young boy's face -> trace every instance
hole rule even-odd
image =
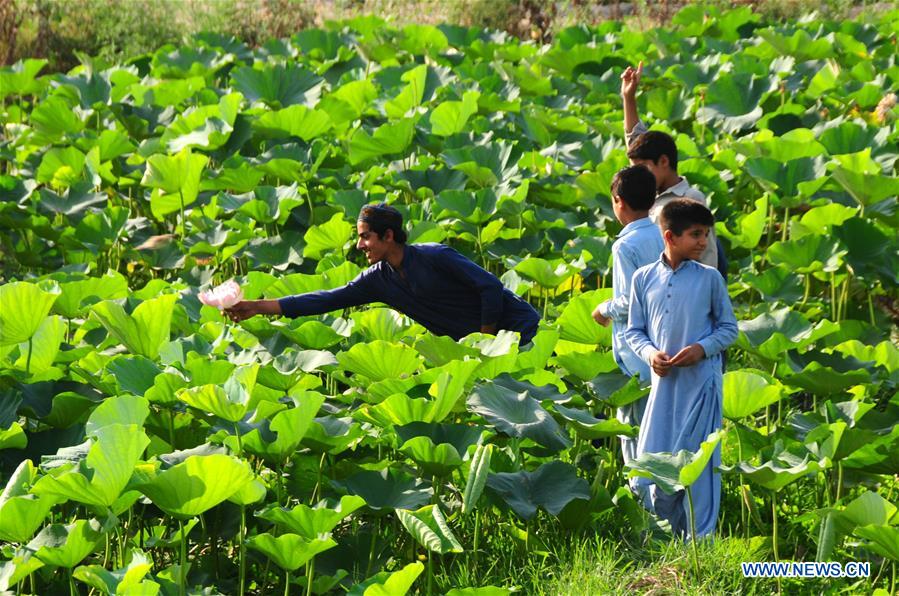
[[[617,220],[624,225],[625,225],[623,216],[625,204],[622,198],[617,194],[613,192],[612,199],[613,207],[613,211]]]
[[[656,180],[657,191],[665,190],[661,187],[667,178],[670,170],[669,164],[667,156],[664,155],[659,158],[658,163],[648,159],[629,159],[631,165],[641,165],[646,167],[652,173]]]
[[[672,256],[682,260],[687,259],[698,260],[707,247],[710,230],[709,226],[698,224],[693,224],[680,235],[677,235],[670,231],[665,233],[665,239],[670,249]]]

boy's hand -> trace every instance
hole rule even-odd
[[[666,353],[660,351],[656,351],[651,355],[650,364],[654,372],[661,377],[667,376],[670,371],[671,361]]]
[[[600,325],[606,327],[611,323],[611,319],[605,316],[601,313],[600,308],[603,304],[599,305],[593,310],[592,315],[593,319]]]
[[[675,356],[670,359],[669,364],[672,366],[684,367],[694,365],[705,357],[705,352],[701,345],[697,343],[694,343],[680,350]]]
[[[275,300],[245,300],[224,311],[227,316],[234,322],[239,322],[258,314],[271,315],[281,314],[279,303]]]
[[[643,64],[641,60],[636,69],[630,66],[621,74],[621,93],[622,97],[631,98],[635,97],[642,76]]]

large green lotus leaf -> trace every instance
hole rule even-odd
[[[313,105],[318,102],[324,80],[314,73],[294,64],[267,64],[256,62],[255,67],[241,67],[234,70],[231,74],[233,88],[242,93],[251,104],[261,100],[272,107],[285,107],[297,104]]]
[[[649,393],[649,386],[641,386],[639,376],[630,377],[621,373],[601,373],[590,382],[590,386],[598,399],[616,408],[623,407],[640,399]]]
[[[295,534],[286,534],[276,537],[266,533],[254,536],[247,541],[248,546],[263,553],[284,570],[294,571],[305,564],[319,554],[337,545],[335,541],[329,537],[322,539],[307,539]]]
[[[253,473],[246,461],[222,454],[190,456],[184,461],[160,473],[154,469],[139,469],[135,472],[136,480],[135,487],[148,497],[154,504],[167,513],[178,518],[188,518],[202,513],[224,501],[253,480]]]
[[[353,423],[352,418],[338,418],[331,416],[327,416],[314,419],[303,439],[303,444],[317,452],[326,452],[332,454],[340,453],[363,438],[364,432],[359,424]]]
[[[200,190],[223,190],[240,194],[257,192],[269,187],[259,187],[265,175],[264,172],[239,158],[234,158],[234,161],[228,160],[217,175],[213,174],[201,180]],[[271,206],[266,200],[270,195],[249,194],[245,197],[222,194],[219,199],[223,207],[227,203],[231,210],[238,210],[254,217],[259,216],[269,218],[263,223],[269,223],[276,216],[268,212]],[[275,204],[273,209],[277,211],[279,205]]]
[[[218,149],[227,143],[234,129],[235,120],[239,112],[243,97],[238,93],[231,93],[221,97],[218,104],[203,105],[192,110],[184,112],[165,129],[160,141],[172,153],[193,147],[208,150]]]
[[[463,460],[459,452],[453,445],[445,443],[436,444],[427,436],[418,436],[408,440],[401,446],[400,451],[418,464],[425,475],[430,476],[443,477],[449,475],[461,465]]]
[[[611,290],[606,289],[585,292],[570,300],[563,310],[557,321],[561,329],[561,339],[586,344],[594,344],[610,348],[611,342],[611,327],[605,327],[598,325],[592,317],[592,313],[597,304],[611,297]]]
[[[127,296],[128,287],[126,278],[116,271],[109,271],[103,276],[59,282],[61,293],[53,305],[52,311],[70,319],[84,315],[87,305],[104,300],[123,298]]]
[[[169,340],[171,322],[175,303],[178,298],[178,294],[165,294],[154,298],[145,300],[135,308],[131,315],[127,314],[122,306],[112,301],[105,301],[92,306],[92,313],[109,332],[132,352],[154,360],[158,357],[160,347]]]
[[[344,490],[350,494],[362,497],[369,508],[376,510],[385,509],[415,509],[422,506],[429,501],[434,490],[419,479],[410,477],[405,474],[388,469],[384,469],[380,471],[363,471],[346,478],[342,481],[331,481],[336,486]]]
[[[232,402],[227,392],[220,386],[208,384],[197,387],[190,387],[180,390],[177,395],[178,399],[191,406],[205,412],[210,412],[229,422],[236,422],[244,418],[250,406],[249,401],[250,394],[244,393],[237,395],[243,399],[237,402]]]
[[[431,129],[433,134],[444,137],[463,132],[470,117],[478,112],[477,102],[481,94],[476,91],[467,91],[463,94],[462,101],[445,101],[433,109],[430,115]]]
[[[37,470],[30,460],[26,459],[20,463],[8,481],[0,497],[0,540],[21,543],[27,542],[46,518],[50,510],[57,501],[53,497],[29,494],[29,488],[37,478]]]
[[[493,187],[499,183],[509,181],[518,173],[517,159],[513,145],[499,141],[486,145],[468,146],[444,151],[442,155],[446,163],[451,169],[463,172],[468,178],[471,183],[480,188]]]
[[[841,248],[838,242],[832,237],[813,234],[804,236],[797,240],[781,241],[773,243],[768,249],[768,255],[773,263],[785,265],[795,272],[805,274],[817,271],[833,272],[841,267],[846,250]]]
[[[329,326],[317,320],[303,321],[297,328],[287,327],[278,327],[279,332],[292,341],[304,347],[316,350],[323,350],[329,348],[343,340],[344,336],[339,333],[333,326]]]
[[[883,367],[891,374],[899,371],[899,349],[889,341],[885,340],[875,345],[870,345],[862,342],[856,339],[851,339],[834,346],[835,351],[863,362],[872,362],[879,366]]]
[[[836,515],[840,529],[847,533],[860,526],[877,525],[890,525],[893,518],[897,511],[897,507],[875,492],[868,490],[848,504],[845,508]]]
[[[364,407],[354,413],[354,417],[361,421],[372,422],[381,427],[392,425],[402,425],[414,422],[425,422],[429,421],[434,406],[431,400],[424,398],[411,398],[402,393],[396,393],[388,397],[376,405]]]
[[[743,280],[770,302],[778,301],[788,304],[792,304],[799,301],[803,294],[803,285],[802,278],[787,267],[783,266],[768,267],[761,274],[756,274],[750,271],[744,270],[742,276]]]
[[[414,349],[402,344],[398,344],[380,340],[367,343],[357,343],[348,350],[337,354],[337,360],[344,369],[355,374],[360,374],[374,381],[404,377],[410,375],[420,368],[422,359]]]
[[[764,157],[783,162],[787,162],[798,159],[816,157],[826,153],[825,147],[816,140],[816,132],[805,128],[795,128],[777,137],[771,129],[763,129],[754,135],[735,142],[734,149],[748,157]]]
[[[295,452],[297,447],[306,434],[319,410],[324,402],[325,396],[314,392],[305,392],[304,397],[296,399],[298,406],[277,413],[271,420],[269,430],[277,434],[273,441],[265,441],[256,433],[251,433],[243,438],[243,445],[249,451],[266,459],[273,459],[277,461],[284,461]]]
[[[31,339],[31,346],[26,342],[19,345],[19,357],[15,363],[15,367],[21,370],[28,370],[31,375],[37,375],[51,368],[60,350],[60,344],[66,338],[67,325],[61,316],[51,315],[44,319]]]
[[[81,116],[71,107],[67,101],[60,96],[53,95],[38,103],[32,112],[30,118],[32,125],[37,133],[31,142],[46,143],[56,142],[66,135],[75,135],[84,129],[85,124]]]
[[[91,414],[85,426],[85,436],[93,436],[101,429],[108,426],[117,424],[124,425],[132,425],[141,428],[149,415],[149,402],[145,398],[132,395],[120,395],[105,399]]]
[[[442,554],[464,552],[463,548],[451,530],[438,506],[432,505],[427,505],[417,510],[413,511],[398,509],[396,514],[402,524],[418,543],[430,551]]]
[[[785,206],[792,206],[797,203],[795,197],[813,195],[826,181],[824,162],[822,158],[804,158],[796,159],[785,162],[766,157],[746,159],[745,170],[767,191],[776,197],[775,202]]]
[[[13,422],[5,429],[0,426],[0,450],[7,449],[24,449],[28,443],[28,436],[25,432],[21,424],[17,422]]]
[[[527,391],[518,392],[493,382],[489,381],[475,387],[467,402],[470,411],[480,415],[500,431],[514,437],[531,439],[539,444],[556,451],[570,447],[571,443],[569,437],[537,400],[529,396]]]
[[[854,534],[869,541],[864,546],[881,555],[895,561],[899,561],[899,527],[883,525],[869,525],[854,529]]]
[[[777,54],[793,56],[799,61],[818,60],[833,57],[835,47],[832,41],[824,37],[812,38],[806,30],[802,29],[794,30],[792,35],[788,35],[773,28],[758,29],[758,36],[772,46]]]
[[[36,482],[32,489],[33,494],[50,496],[63,500],[71,500],[101,508],[110,507],[120,496],[131,477],[137,463],[150,440],[140,427],[132,424],[112,424],[98,428],[93,432],[96,438],[92,443],[86,458],[80,465],[55,468]]]
[[[36,95],[47,84],[46,80],[37,79],[38,74],[48,62],[46,59],[27,59],[18,61],[13,65],[0,68],[0,98],[4,99],[10,95]]]
[[[514,268],[515,271],[534,281],[543,288],[552,289],[557,287],[563,283],[576,273],[578,269],[572,265],[563,260],[551,261],[536,257],[528,257],[517,264]]]
[[[818,139],[830,155],[838,155],[861,152],[867,148],[874,148],[875,153],[878,147],[882,147],[886,144],[877,138],[886,130],[881,128],[861,126],[857,121],[843,121],[837,125],[829,127],[819,133]]]
[[[700,446],[699,450],[695,453],[687,450],[681,450],[674,454],[668,453],[643,453],[638,458],[627,463],[627,467],[631,469],[629,477],[641,477],[649,479],[666,493],[672,494],[689,487],[696,482],[708,464],[723,435],[720,431],[711,434]]]
[[[767,194],[755,201],[755,208],[748,213],[740,215],[736,221],[736,233],[731,233],[727,228],[724,222],[717,222],[715,229],[718,235],[728,240],[732,246],[753,250],[758,246],[768,221],[768,198]]]
[[[191,204],[196,200],[203,171],[209,158],[199,154],[192,154],[188,148],[184,148],[174,156],[156,154],[149,157],[144,175],[141,181],[141,185],[156,189],[166,194],[153,196],[160,196],[155,203],[151,200],[151,208],[155,217],[160,220],[166,215],[179,211],[182,199],[185,207]],[[163,198],[167,196],[175,196],[173,200]]]
[[[403,596],[407,594],[414,582],[424,569],[424,565],[418,561],[406,565],[403,569],[393,572],[381,572],[352,588],[347,592],[347,596]]]
[[[477,358],[479,354],[478,350],[462,343],[457,342],[448,336],[443,336],[426,333],[419,337],[415,342],[414,347],[426,360],[428,364],[435,366],[441,366],[453,361],[462,361],[468,358]]]
[[[635,437],[637,433],[637,427],[622,423],[615,418],[605,419],[597,419],[589,412],[565,407],[555,403],[554,409],[567,421],[579,437],[586,440],[591,440],[615,436]]]
[[[73,577],[106,594],[123,595],[133,595],[142,594],[146,596],[155,596],[159,590],[160,585],[150,581],[144,581],[145,576],[153,569],[153,561],[151,557],[139,549],[133,549],[131,553],[131,560],[127,566],[110,572],[100,565],[79,566],[74,570]]]
[[[763,313],[754,319],[747,321],[739,321],[740,333],[737,345],[771,360],[778,361],[791,349],[800,350],[821,338],[835,332],[840,328],[838,324],[825,320],[821,321],[814,326],[800,314],[787,307]]]
[[[818,362],[810,362],[803,370],[798,373],[784,377],[784,383],[796,387],[800,387],[817,395],[827,395],[838,394],[851,387],[870,383],[871,375],[868,370],[863,369],[840,371]]]
[[[104,535],[103,530],[97,520],[78,519],[72,525],[52,524],[47,526],[26,546],[30,551],[34,552],[36,557],[47,566],[71,569],[86,557],[97,550]]]
[[[608,373],[618,370],[618,366],[611,351],[601,352],[595,351],[581,353],[573,352],[553,357],[550,362],[561,367],[583,381],[589,381],[595,378],[601,373]]]
[[[317,104],[317,108],[328,113],[335,126],[342,127],[358,119],[366,110],[370,103],[379,96],[377,89],[372,82],[367,79],[351,81],[334,90]]]
[[[154,386],[157,377],[162,371],[154,362],[142,356],[131,356],[121,355],[113,358],[106,364],[106,371],[114,377],[117,384],[121,391],[141,396]]]
[[[404,335],[407,327],[404,323],[402,315],[393,309],[387,308],[370,308],[365,310],[355,312],[351,314],[352,319],[355,324],[353,329],[362,333],[367,340],[399,341]]]
[[[18,549],[12,554],[12,558],[0,563],[0,590],[7,591],[10,587],[15,585],[38,569],[44,566],[43,562],[35,556],[33,552],[24,547]],[[1,81],[0,83],[0,90],[4,89]]]
[[[82,178],[85,161],[85,155],[75,147],[71,146],[63,148],[53,148],[45,153],[36,174],[36,181],[43,183],[48,183],[56,189],[67,188],[73,185]]]
[[[409,146],[413,137],[416,118],[405,118],[395,122],[382,125],[370,135],[360,127],[349,140],[349,157],[351,165],[355,166],[369,159],[378,158],[389,155],[396,155],[405,152]]]
[[[474,372],[480,365],[477,360],[457,360],[444,365],[437,379],[429,388],[429,393],[434,399],[432,406],[424,422],[441,422],[456,409]]]
[[[299,105],[295,105],[279,110],[265,112],[254,124],[254,127],[266,136],[278,138],[289,137],[298,137],[307,142],[319,137],[329,131],[333,125],[327,113],[316,109],[312,109]]]
[[[864,445],[847,456],[841,462],[844,467],[863,470],[870,473],[879,474],[894,474],[899,473],[899,425],[895,425],[890,432],[875,439]]]
[[[891,196],[899,195],[899,178],[886,176],[880,164],[871,158],[871,148],[869,147],[860,152],[834,156],[835,163],[832,167],[831,175],[860,205],[865,206],[871,205]]]
[[[254,478],[251,482],[245,484],[228,498],[228,501],[241,506],[246,506],[258,503],[264,500],[267,494],[267,490],[266,485],[259,480]]]
[[[723,383],[723,415],[733,421],[753,414],[763,408],[780,400],[785,394],[784,388],[776,381],[770,382],[766,377],[748,369],[744,370],[730,371],[724,374]]]
[[[785,446],[783,441],[778,439],[774,446],[764,449],[761,453],[762,463],[757,465],[746,462],[740,462],[733,466],[721,466],[721,470],[725,472],[738,472],[742,474],[750,481],[768,489],[776,491],[807,475],[816,473],[830,466],[829,459],[816,460],[811,452],[804,446],[795,442]]]
[[[353,495],[346,495],[341,497],[339,504],[334,508],[328,507],[326,502],[322,501],[314,507],[301,504],[291,509],[280,507],[271,507],[255,515],[280,526],[307,539],[313,539],[322,534],[330,533],[340,522],[365,505],[365,500],[361,497]]]
[[[479,444],[472,456],[462,500],[462,513],[465,514],[475,509],[483,491],[489,474],[492,455],[494,447],[492,444]]]
[[[0,346],[19,344],[28,341],[37,331],[47,316],[54,302],[60,293],[59,285],[55,282],[49,281],[36,284],[27,282],[12,282],[0,286]]]
[[[734,133],[754,125],[762,115],[763,111],[760,104],[764,96],[778,85],[777,77],[758,77],[748,72],[721,73],[709,84],[705,99],[705,105],[697,113],[697,119],[703,122],[715,122],[724,132]]]
[[[325,254],[336,251],[343,254],[353,232],[353,226],[345,221],[342,213],[335,213],[328,222],[318,225],[311,226],[306,232],[304,236],[305,245],[303,249],[303,256],[308,258],[319,259]]]
[[[482,427],[459,424],[442,424],[422,422],[414,422],[394,428],[402,448],[411,440],[417,437],[423,437],[429,439],[433,445],[447,444],[452,446],[459,455],[465,456],[471,446],[479,443],[484,431]]]
[[[476,191],[471,191],[450,189],[440,192],[435,199],[442,210],[437,217],[442,220],[448,217],[458,218],[470,224],[481,227],[496,214],[497,204],[497,197],[495,191],[489,188],[482,188]]]
[[[487,480],[487,486],[498,495],[522,518],[531,519],[537,512],[539,506],[551,514],[556,515],[570,502],[575,499],[590,500],[590,492],[588,482],[577,475],[576,469],[569,464],[556,460],[545,463],[533,472],[523,471],[512,473],[490,474]]]

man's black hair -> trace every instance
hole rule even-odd
[[[613,196],[618,195],[633,211],[646,211],[650,209],[655,201],[656,196],[657,184],[655,177],[649,169],[642,165],[636,165],[624,168],[615,174],[611,184],[611,192]]]
[[[694,200],[681,198],[672,200],[666,204],[661,210],[659,221],[662,230],[671,230],[673,234],[680,236],[690,227],[697,224],[713,228],[715,221],[712,212],[703,204]]]
[[[649,160],[656,164],[663,155],[668,157],[668,161],[671,168],[675,173],[677,171],[678,157],[678,152],[676,144],[673,138],[669,135],[660,131],[649,131],[637,137],[633,144],[628,148],[627,157],[634,160]]]
[[[363,206],[357,220],[368,224],[370,230],[376,233],[379,238],[383,239],[384,235],[388,229],[393,231],[393,240],[399,244],[404,244],[407,239],[407,235],[403,227],[403,221],[402,214],[394,208],[382,202],[377,204]]]

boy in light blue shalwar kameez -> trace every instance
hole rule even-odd
[[[657,260],[664,247],[660,230],[649,218],[649,211],[655,202],[656,178],[644,165],[626,167],[616,174],[611,185],[614,212],[619,222],[624,225],[612,247],[613,276],[613,297],[597,306],[593,313],[596,322],[604,326],[613,324],[612,351],[616,362],[623,373],[629,376],[639,376],[643,385],[650,382],[650,368],[628,346],[624,337],[627,328],[631,280],[636,270]],[[640,426],[647,399],[644,397],[617,410],[617,420],[635,426]],[[635,458],[637,442],[635,438],[621,437],[622,458],[625,464]]]
[[[660,220],[666,249],[657,261],[638,270],[632,278],[628,328],[625,334],[626,342],[652,370],[652,386],[638,437],[636,454],[664,452],[675,453],[680,450],[698,451],[702,441],[722,425],[722,389],[721,352],[737,339],[738,327],[723,278],[715,269],[697,262],[709,242],[708,234],[715,221],[711,212],[695,200],[675,199],[662,208]],[[720,449],[716,450],[709,465],[692,488],[697,536],[701,537],[714,532],[720,504],[720,475],[712,471],[720,464]],[[647,479],[637,478],[636,487],[648,509],[670,522],[673,533],[691,538],[686,498],[682,492],[669,496]]]

